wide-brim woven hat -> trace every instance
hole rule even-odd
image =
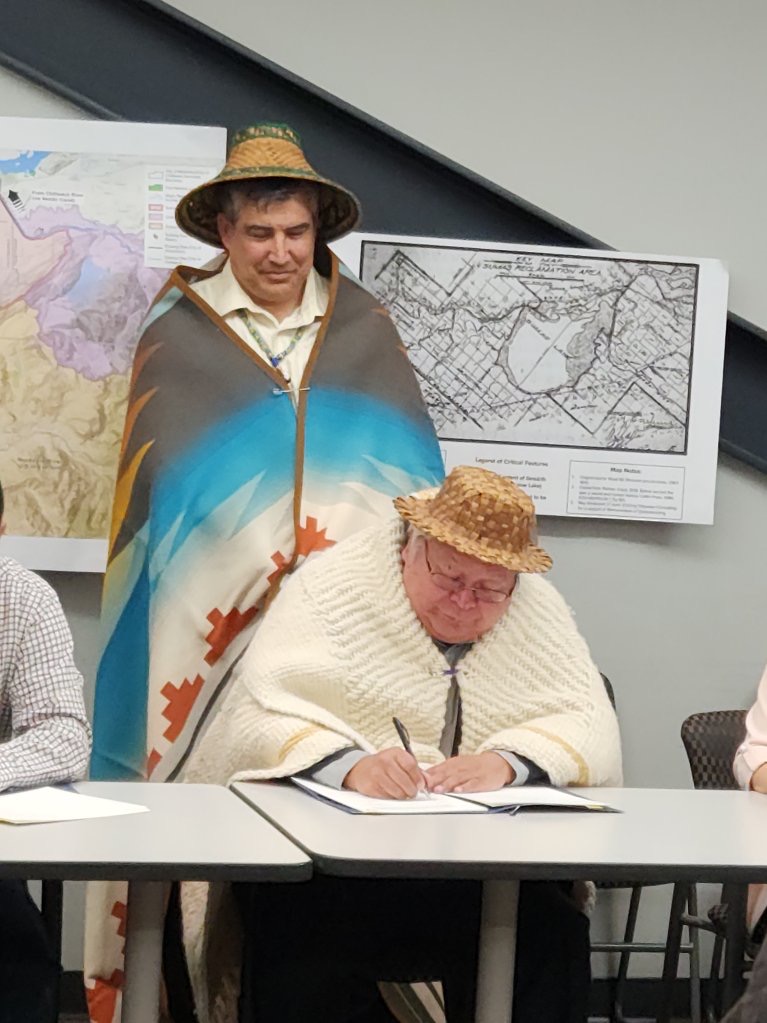
[[[302,150],[300,136],[285,124],[261,123],[236,133],[224,167],[215,178],[193,189],[182,198],[176,207],[176,222],[185,233],[210,245],[222,248],[217,225],[217,216],[221,209],[222,187],[227,183],[268,178],[284,178],[296,181],[313,182],[319,186],[319,237],[326,242],[340,237],[354,228],[360,219],[361,209],[357,198],[344,187],[316,172],[308,162]]]
[[[552,558],[536,544],[537,535],[535,509],[532,499],[510,479],[478,467],[460,466],[451,471],[440,488],[405,497],[395,499],[394,504],[401,517],[425,534],[483,562],[500,565],[516,572],[538,573],[547,571],[552,565]]]

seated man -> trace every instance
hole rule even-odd
[[[69,781],[84,776],[90,752],[90,732],[83,701],[83,680],[72,660],[72,637],[56,595],[48,584],[10,558],[0,556],[0,790]],[[0,1018],[3,1023],[27,1023],[53,1019],[58,964],[50,953],[42,921],[23,881],[0,880]],[[0,536],[4,531],[4,497],[0,485]]]
[[[489,790],[541,779],[557,785],[620,784],[621,770],[618,725],[598,672],[562,598],[541,576],[552,560],[536,543],[533,501],[511,481],[484,469],[461,467],[453,471],[438,491],[395,500],[401,519],[363,531],[303,567],[285,586],[266,616],[227,701],[204,738],[187,774],[190,781],[280,778],[301,772],[372,796],[409,799],[424,787],[436,792]],[[480,886],[472,882],[367,881],[317,876],[307,885],[242,887],[237,890],[248,950],[240,1019],[249,1023],[339,1023],[393,1019],[378,995],[376,980],[442,979],[449,1023],[473,1019]],[[514,1018],[519,1023],[580,1023],[586,1019],[589,978],[588,922],[567,885],[540,883],[522,885]],[[391,720],[395,714],[407,724],[414,756],[403,749]],[[221,963],[221,945],[210,932],[204,942]]]

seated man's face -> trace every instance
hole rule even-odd
[[[493,627],[507,610],[517,574],[499,565],[487,564],[438,541],[411,533],[402,553],[404,586],[411,604],[422,625],[432,637],[447,643],[472,642]]]

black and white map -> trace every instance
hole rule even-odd
[[[478,465],[515,479],[533,498],[540,515],[700,523],[713,522],[728,286],[727,271],[717,259],[414,236],[353,233],[332,244],[335,252],[389,312],[407,347],[438,435],[446,470],[461,464]]]
[[[643,261],[605,255],[593,256],[408,244],[398,241],[362,241],[359,276],[390,312],[408,348],[439,436],[444,439],[670,454],[686,452],[698,268],[695,263]]]

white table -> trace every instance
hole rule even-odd
[[[309,879],[312,870],[309,858],[271,825],[250,810],[226,788],[203,785],[86,782],[74,786],[80,792],[149,806],[150,813],[80,821],[22,826],[0,825],[0,877],[75,880],[128,880],[129,886],[122,1021],[126,1023],[154,1023],[158,1015],[165,890],[166,882],[191,880],[270,881],[296,882]]]
[[[483,881],[483,896],[476,1023],[510,1021],[519,880],[586,879],[597,881],[673,882],[677,881],[742,882],[767,879],[767,803],[761,795],[746,792],[626,789],[584,789],[580,791],[624,811],[618,814],[546,812],[523,813],[518,815],[366,816],[350,814],[316,800],[290,784],[238,783],[233,790],[310,854],[316,872],[348,877],[477,879]]]

